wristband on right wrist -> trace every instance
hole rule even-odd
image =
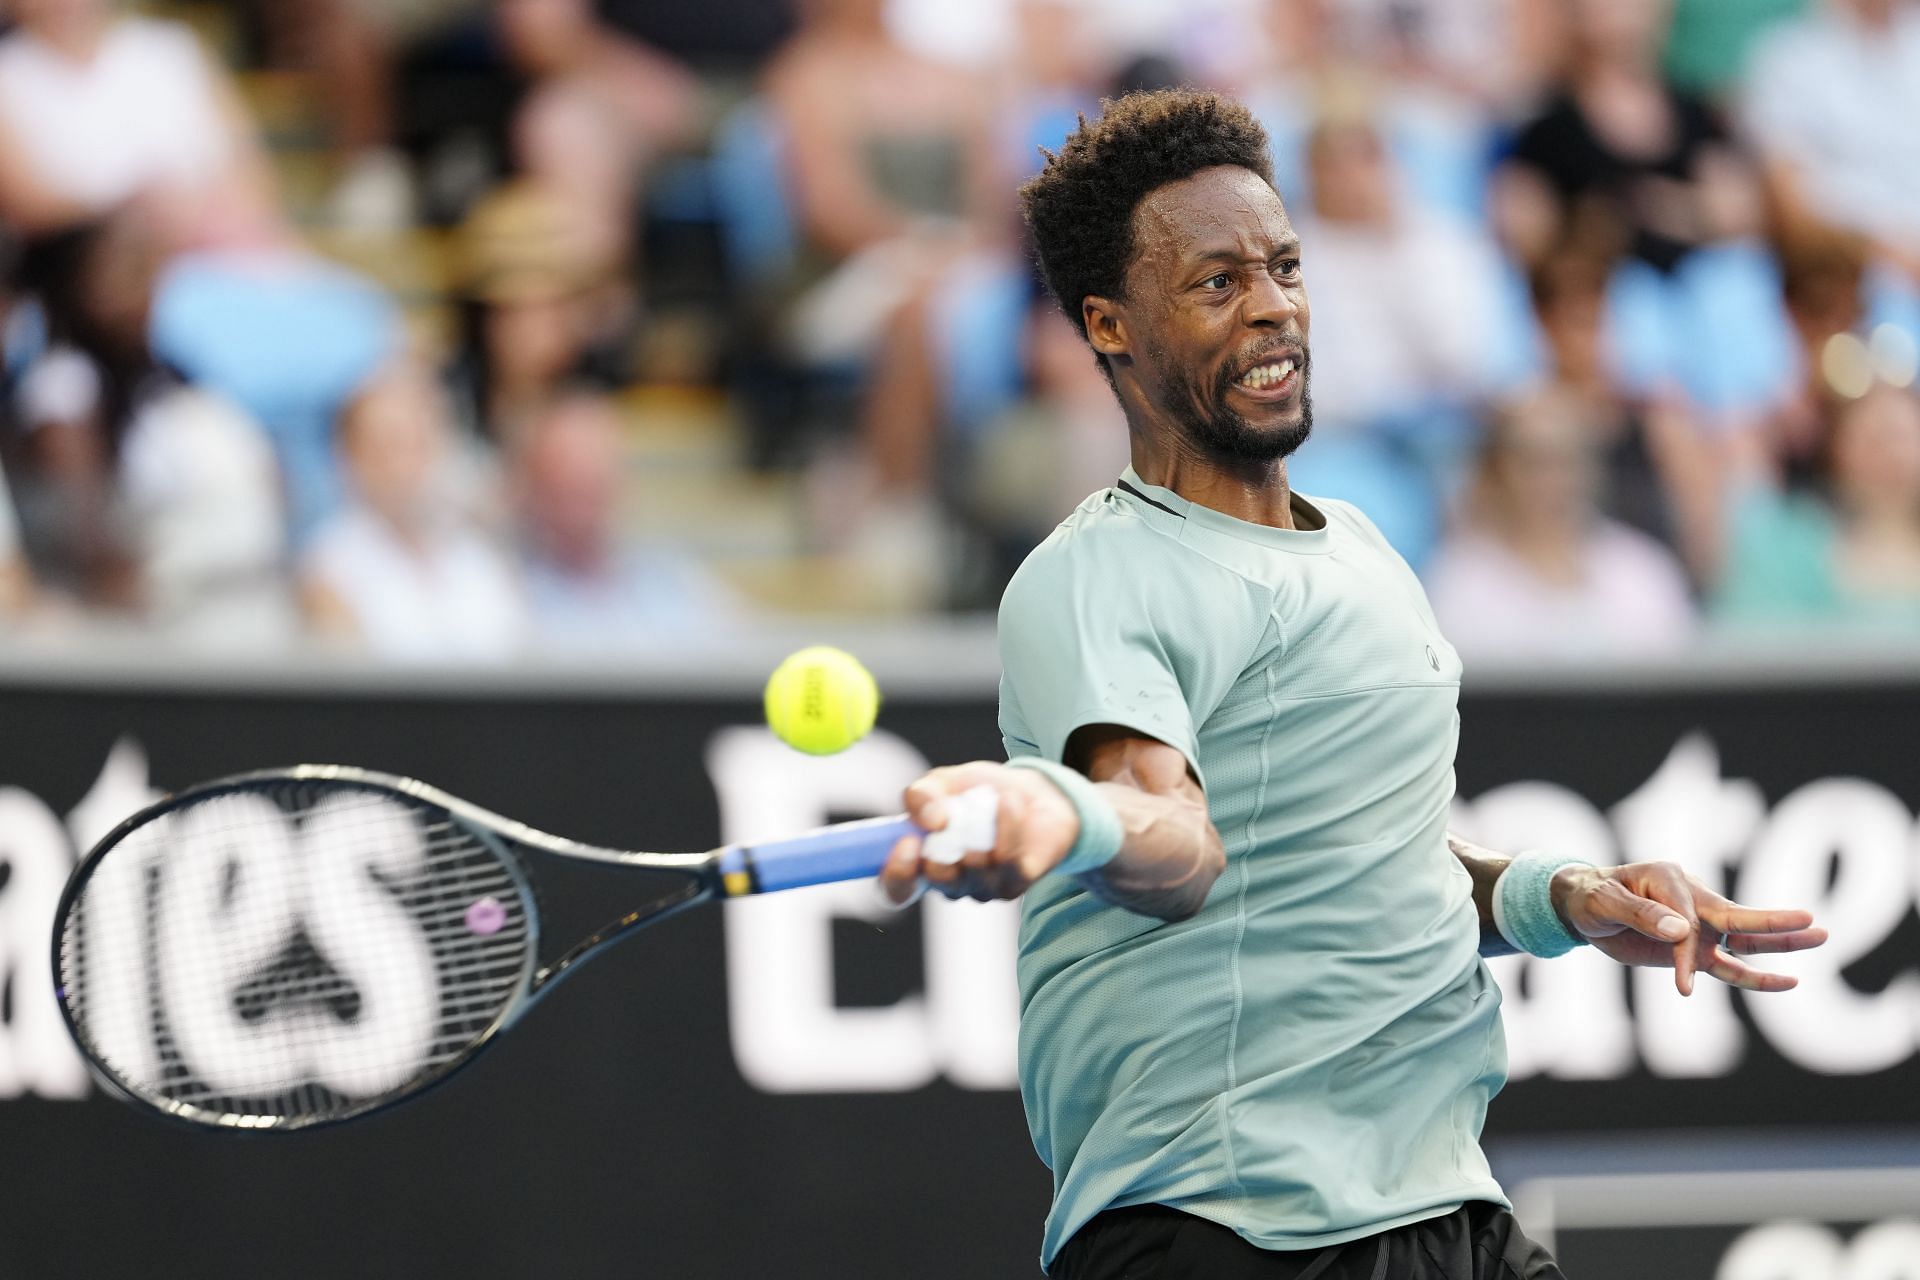
[[[1514,857],[1495,883],[1492,902],[1494,922],[1500,935],[1519,951],[1542,958],[1555,958],[1588,941],[1569,929],[1552,906],[1551,883],[1555,873],[1569,866],[1592,866],[1587,861],[1531,850]]]
[[[1041,773],[1059,789],[1075,810],[1079,820],[1079,833],[1074,845],[1054,871],[1063,875],[1075,875],[1102,868],[1119,853],[1124,833],[1118,814],[1092,781],[1071,767],[1036,756],[1025,756],[1008,760],[1008,767],[1026,769]]]

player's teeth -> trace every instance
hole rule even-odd
[[[1260,366],[1248,372],[1241,380],[1242,384],[1253,389],[1262,389],[1283,381],[1295,368],[1294,361],[1290,358],[1274,364]]]

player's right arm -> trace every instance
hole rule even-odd
[[[1114,725],[1086,725],[1072,733],[1064,762],[1088,776],[1119,818],[1123,835],[1119,851],[1106,866],[1077,877],[1090,893],[1127,910],[1168,920],[1184,919],[1197,913],[1225,865],[1224,848],[1208,814],[1205,796],[1181,752],[1163,742]],[[910,899],[921,877],[943,894],[981,899],[1015,898],[1061,862],[1079,836],[1079,816],[1062,791],[1041,773],[982,761],[930,771],[905,792],[908,815],[928,831],[946,825],[946,799],[984,783],[994,785],[1000,796],[994,849],[969,852],[959,863],[926,860],[916,837],[897,843],[880,877],[887,894],[898,903]]]

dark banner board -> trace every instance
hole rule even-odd
[[[901,914],[883,910],[869,884],[838,886],[694,912],[649,931],[568,983],[468,1071],[413,1105],[353,1125],[294,1137],[220,1135],[174,1127],[108,1101],[88,1083],[49,999],[48,927],[59,888],[79,850],[158,790],[275,763],[341,762],[415,776],[540,828],[600,844],[685,850],[896,808],[900,787],[926,765],[999,754],[991,694],[890,697],[875,735],[841,757],[802,758],[769,739],[751,694],[404,687],[222,689],[0,680],[0,967],[7,977],[0,1033],[0,1276],[45,1277],[909,1277],[926,1280],[1032,1275],[1049,1182],[1028,1141],[1013,1076],[1012,909],[931,901]],[[1665,972],[1626,973],[1590,952],[1553,962],[1502,960],[1514,1081],[1493,1105],[1489,1147],[1637,1133],[1653,1151],[1707,1130],[1847,1136],[1920,1130],[1920,839],[1920,680],[1631,692],[1625,689],[1472,691],[1463,699],[1457,828],[1497,848],[1553,847],[1603,862],[1665,856],[1751,901],[1811,905],[1835,934],[1829,949],[1792,959],[1803,986],[1790,996],[1750,997],[1708,983],[1683,1002]],[[1794,1247],[1849,1257],[1900,1242],[1897,1213],[1877,1202],[1812,1210]],[[1633,1224],[1564,1208],[1557,1229],[1586,1262],[1572,1276],[1695,1274],[1636,1261]],[[547,897],[557,935],[577,933],[620,913],[621,873],[572,869]],[[1773,1220],[1666,1223],[1715,1257]]]

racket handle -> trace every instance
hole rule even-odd
[[[719,865],[727,896],[782,890],[875,876],[894,845],[906,835],[926,836],[925,856],[935,861],[956,862],[969,850],[993,846],[998,796],[990,786],[982,786],[948,799],[948,825],[940,832],[926,833],[904,815],[834,824],[797,836],[750,845],[731,846],[721,851]]]

